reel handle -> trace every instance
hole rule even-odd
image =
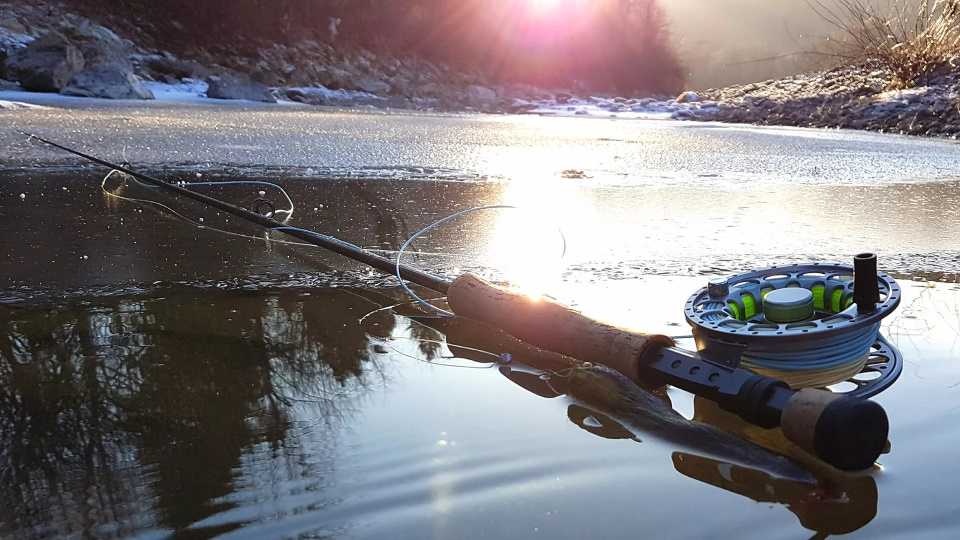
[[[547,298],[533,298],[492,284],[474,275],[465,274],[458,277],[451,283],[447,292],[448,304],[456,314],[491,324],[531,345],[580,360],[611,367],[639,384],[640,358],[649,347],[673,346],[675,341],[664,335],[639,333],[610,325],[588,317],[569,307]]]
[[[870,468],[882,452],[887,442],[889,423],[884,409],[877,403],[870,400],[837,394],[824,390],[808,388],[797,391],[788,399],[781,413],[780,425],[786,438],[798,446],[843,471],[856,471]]]

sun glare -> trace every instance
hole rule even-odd
[[[538,9],[550,9],[559,6],[562,0],[525,0],[531,6]]]
[[[521,5],[523,10],[528,18],[532,18],[532,21],[541,21],[545,18],[550,19],[558,15],[562,4],[565,0],[521,0]]]
[[[555,292],[561,282],[563,269],[567,261],[563,256],[565,245],[589,227],[583,221],[593,214],[591,205],[583,197],[581,187],[564,183],[551,171],[540,163],[531,163],[525,159],[503,160],[501,155],[497,165],[509,170],[510,181],[504,185],[500,203],[516,206],[516,210],[506,210],[499,213],[492,225],[492,238],[483,257],[493,266],[501,270],[503,275],[513,286],[532,298],[538,298],[544,293]]]

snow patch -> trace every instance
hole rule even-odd
[[[658,100],[649,98],[641,99],[634,99],[590,97],[585,99],[573,98],[562,104],[555,101],[543,101],[531,103],[535,106],[528,113],[534,114],[569,117],[578,116],[609,118],[662,120],[671,119],[694,119],[702,113],[715,111],[718,107],[713,102],[678,102],[674,99]]]
[[[13,49],[24,47],[35,40],[35,37],[27,34],[15,33],[6,28],[0,26],[0,48]]]
[[[333,100],[342,100],[346,101],[353,100],[360,100],[364,101],[375,100],[381,100],[386,99],[371,93],[355,90],[346,90],[342,89],[332,90],[321,85],[316,87],[289,87],[289,90],[293,90],[301,92],[305,95],[318,95],[326,99]]]
[[[43,106],[39,105],[22,102],[18,101],[14,101],[4,100],[0,99],[0,109],[41,109],[48,108]]]
[[[214,99],[205,97],[209,85],[206,82],[194,79],[186,78],[178,83],[165,83],[154,81],[143,81],[143,83],[153,94],[156,100],[173,101],[204,101]]]

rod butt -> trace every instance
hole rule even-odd
[[[786,437],[793,442],[833,466],[844,471],[856,471],[870,468],[885,448],[889,430],[888,418],[883,408],[873,401],[836,394],[823,390],[805,389],[797,392],[788,402],[781,416],[781,426]]]

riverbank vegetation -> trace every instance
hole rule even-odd
[[[541,86],[627,93],[675,93],[683,90],[685,75],[671,42],[671,36],[658,0],[207,0],[200,2],[192,0],[83,0],[89,11],[118,15],[133,22],[172,50],[177,42],[181,48],[224,46],[254,51],[265,42],[290,44],[309,39],[333,44],[348,43],[374,50],[388,50],[396,56],[413,56],[447,65],[456,70],[479,69],[492,81],[500,83],[517,82]]]
[[[818,0],[812,6],[837,32],[839,38],[828,41],[828,52],[848,63],[877,62],[892,73],[889,89],[913,88],[919,78],[944,68],[955,69],[960,66],[960,0],[894,0],[883,6],[863,0],[840,0],[830,6]]]

